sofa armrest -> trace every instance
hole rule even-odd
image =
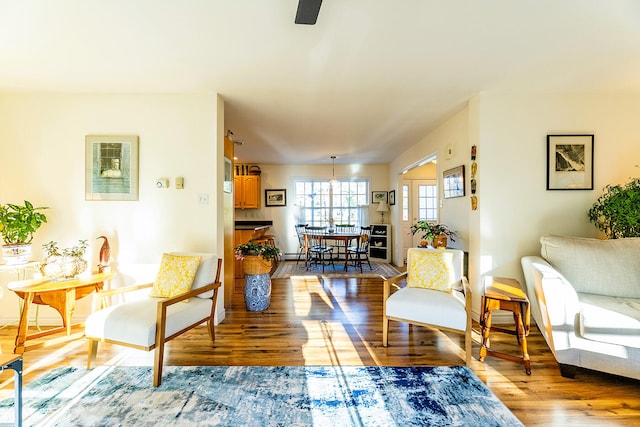
[[[558,362],[558,352],[572,348],[572,341],[576,335],[577,327],[576,323],[580,312],[580,305],[577,293],[573,287],[563,275],[541,257],[529,256],[522,258],[521,262],[525,278],[527,295],[530,301],[532,315]]]

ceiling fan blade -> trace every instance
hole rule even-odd
[[[295,21],[296,24],[314,25],[316,23],[322,1],[323,0],[299,0]]]

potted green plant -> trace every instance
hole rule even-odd
[[[417,233],[422,233],[421,239],[426,242],[423,246],[429,243],[436,248],[445,248],[448,240],[455,241],[455,232],[449,229],[447,225],[434,223],[426,221],[418,221],[417,223],[411,226],[411,232],[414,236]]]
[[[47,207],[34,207],[32,203],[25,200],[24,206],[13,204],[0,205],[0,233],[4,241],[3,252],[3,259],[10,265],[15,265],[26,264],[29,260],[31,256],[31,244],[35,231],[39,229],[42,224],[47,222],[46,215],[40,211],[47,209]]]
[[[264,243],[249,242],[241,245],[234,248],[236,259],[243,260],[243,266],[245,274],[244,293],[246,307],[248,311],[260,311],[265,310],[269,307],[271,292],[271,281],[270,274],[273,264],[273,260],[280,256],[281,252],[277,247]]]
[[[272,260],[278,257],[281,253],[280,249],[265,243],[247,242],[249,243],[242,244],[234,248],[236,259],[245,261],[245,274],[259,274],[263,273],[264,268],[255,267],[261,271],[253,272],[253,268],[252,264],[256,262],[268,267],[266,273],[270,271],[272,264]],[[247,263],[247,259],[249,259],[250,263]],[[247,271],[248,266],[250,271]]]
[[[87,261],[83,259],[85,253],[88,246],[87,240],[79,240],[77,245],[67,248],[59,249],[56,242],[52,241],[42,246],[46,254],[45,260],[41,265],[40,270],[43,275],[54,279],[67,278],[71,278],[85,271],[88,265]]]
[[[607,185],[604,189],[604,191],[588,211],[588,217],[590,222],[594,224],[597,228],[605,233],[608,238],[615,239],[629,237],[640,237],[640,178],[633,178],[623,185]]]

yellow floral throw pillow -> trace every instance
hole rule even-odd
[[[448,292],[451,292],[452,287],[455,283],[455,270],[453,264],[453,253],[442,251],[433,251],[415,248],[410,248],[408,252],[407,273],[407,287],[423,288]]]
[[[198,268],[202,258],[201,256],[184,256],[167,254],[163,254],[159,271],[152,288],[151,297],[164,297],[169,298],[190,290]]]

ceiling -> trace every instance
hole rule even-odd
[[[640,1],[632,0],[447,0],[324,0],[316,25],[294,25],[298,0],[108,0],[0,0],[0,91],[50,91],[104,93],[220,93],[225,99],[225,126],[232,131],[240,161],[267,163],[331,163],[330,155],[337,156],[336,163],[386,163],[416,142],[462,107],[469,98],[483,91],[522,92],[640,92]]]

